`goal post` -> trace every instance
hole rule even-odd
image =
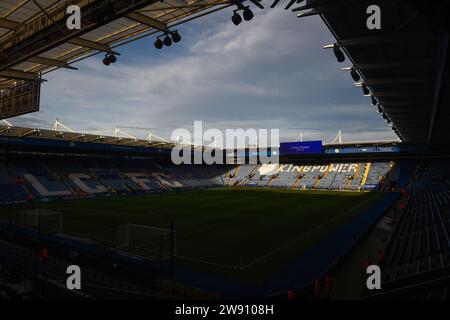
[[[129,223],[118,227],[116,237],[116,245],[113,250],[119,250],[128,253],[159,261],[172,259],[176,254],[176,231],[171,223],[169,228],[158,227]]]
[[[62,232],[63,225],[62,212],[40,209],[33,209],[31,210],[24,210],[13,216],[11,222],[16,224],[23,228],[31,229],[37,231],[41,233],[58,233]]]

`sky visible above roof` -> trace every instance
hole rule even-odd
[[[41,112],[10,119],[14,125],[44,128],[50,128],[56,117],[76,131],[97,134],[112,135],[114,128],[119,127],[139,138],[145,138],[150,130],[160,137],[170,138],[171,132],[178,128],[191,129],[195,120],[202,120],[205,128],[229,129],[244,128],[280,129],[281,141],[293,141],[302,132],[305,140],[319,139],[329,142],[342,130],[344,141],[396,140],[395,135],[372,106],[369,98],[364,97],[361,90],[353,86],[353,81],[348,73],[340,71],[341,67],[349,66],[348,62],[339,65],[331,51],[322,49],[323,44],[333,43],[334,39],[319,17],[298,18],[291,12],[279,8],[265,10],[253,9],[255,16],[253,20],[236,26],[231,23],[232,8],[227,9],[178,27],[182,39],[180,43],[158,50],[153,46],[154,38],[147,38],[119,48],[120,56],[117,63],[106,68],[102,63],[103,54],[76,64],[80,71],[58,70],[44,76],[49,81],[42,86]]]

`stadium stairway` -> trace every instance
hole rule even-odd
[[[290,187],[294,188],[298,188],[298,186],[303,178],[304,177],[300,172],[297,176],[297,178],[293,185]]]
[[[313,187],[315,189],[319,187],[319,185],[323,184],[323,187],[327,188],[328,187],[326,183],[323,182],[328,180],[327,179],[327,178],[330,172],[331,166],[332,165],[328,165],[326,170],[324,174],[321,176],[319,175],[316,182]]]
[[[258,166],[254,165],[245,165],[246,167],[247,174],[241,179],[236,182],[239,186],[245,186],[253,177]],[[243,171],[241,168],[241,173],[242,175]]]
[[[367,162],[365,167],[364,170],[362,177],[361,183],[360,186],[360,190],[362,190],[366,183],[371,167],[371,163],[369,162]]]
[[[228,186],[232,186],[233,184],[233,178],[234,178],[238,175],[241,168],[241,165],[240,165],[235,168],[228,171],[226,175],[228,179],[227,184]]]
[[[358,166],[356,171],[352,177],[352,179],[349,179],[345,186],[345,190],[349,190],[354,189],[350,187],[352,185],[354,181],[356,181],[359,176],[359,174],[361,170],[362,164],[360,163],[358,163]]]

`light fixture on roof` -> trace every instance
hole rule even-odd
[[[363,83],[362,86],[362,88],[364,95],[369,95],[370,93],[370,91],[366,85],[366,84]]]
[[[345,56],[343,52],[336,43],[335,45],[334,43],[333,47],[333,51],[336,57],[337,61],[341,63],[345,61]]]
[[[238,10],[234,10],[233,13],[233,17],[232,15],[231,19],[233,23],[233,24],[237,26],[238,25],[242,22],[242,18],[237,11]]]
[[[378,111],[379,113],[383,113],[384,111],[382,107],[380,106],[382,105],[378,105]]]
[[[378,102],[374,96],[371,96],[371,102],[373,106],[375,106],[379,103]]]
[[[171,32],[172,39],[174,43],[177,43],[181,41],[181,37],[177,30],[175,30]]]
[[[253,19],[254,15],[252,11],[249,7],[250,6],[246,6],[243,10],[243,16],[245,21],[249,21]]]
[[[350,74],[352,78],[355,82],[358,82],[361,78],[359,74],[358,73],[355,68],[352,67],[350,71]]]
[[[117,62],[117,57],[112,53],[107,53],[105,56],[104,60],[103,58],[103,63],[105,66],[109,66],[111,64],[115,64],[113,63]]]
[[[172,40],[170,36],[168,35],[170,34],[166,34],[166,35],[163,40],[164,45],[167,46],[171,46],[172,44]]]
[[[117,58],[114,54],[110,54],[109,53],[108,58],[111,64],[112,62],[113,64],[117,62]]]
[[[156,41],[154,43],[155,48],[160,49],[162,49],[164,45],[163,41],[158,37],[157,37]]]
[[[383,119],[385,119],[388,124],[392,123],[391,122],[391,121],[387,115],[388,114],[383,113],[382,115]]]
[[[181,41],[181,36],[178,32],[178,30],[173,30],[175,31],[166,30],[163,35],[159,35],[154,43],[154,46],[158,49],[162,49],[164,45],[165,46],[171,46],[173,42],[174,43],[177,43]],[[162,39],[160,38],[165,37]]]

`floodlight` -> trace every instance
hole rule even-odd
[[[103,58],[103,63],[105,66],[109,66],[111,63],[107,55],[106,55],[104,59]]]
[[[165,46],[171,46],[172,44],[172,40],[168,34],[164,37],[164,38],[163,42]]]
[[[362,84],[362,88],[364,95],[368,95],[370,94],[370,90],[368,88],[365,84]]]
[[[158,37],[156,41],[154,43],[155,48],[160,49],[162,49],[164,44],[162,40]]]
[[[345,57],[344,54],[340,48],[335,44],[334,43],[333,50],[333,51],[336,57],[337,61],[341,63],[345,61]]]
[[[177,30],[176,30],[171,33],[173,42],[175,43],[179,43],[177,42],[181,41],[181,37]]]
[[[113,54],[112,53],[107,56],[109,60],[109,62],[115,64],[113,63],[117,62],[117,57]]]
[[[233,23],[233,24],[237,26],[238,25],[242,22],[242,17],[236,12],[238,11],[234,11],[233,15],[231,19]]]
[[[244,8],[243,12],[243,16],[245,21],[249,21],[253,19],[254,15],[251,9],[248,6]]]
[[[383,113],[383,109],[379,104],[378,106],[378,111],[379,113]]]
[[[378,102],[377,101],[375,97],[373,96],[371,96],[372,104],[374,106],[376,106]]]
[[[351,68],[350,74],[354,81],[357,82],[361,79],[361,78],[357,71],[353,68]]]

